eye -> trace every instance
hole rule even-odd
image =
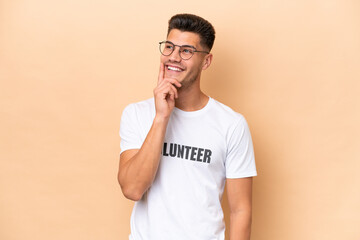
[[[183,48],[182,51],[183,53],[187,54],[191,54],[195,51],[191,48]]]
[[[169,50],[173,49],[173,45],[168,43],[165,44],[165,49],[169,49]]]

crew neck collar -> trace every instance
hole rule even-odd
[[[178,115],[189,117],[198,116],[206,112],[211,106],[213,102],[213,100],[209,95],[208,100],[208,101],[204,107],[198,110],[194,111],[185,111],[180,109],[176,107],[174,107],[173,112],[174,113]]]

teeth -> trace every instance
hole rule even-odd
[[[169,70],[177,71],[181,71],[181,69],[175,67],[169,66],[168,67]]]

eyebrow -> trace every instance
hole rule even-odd
[[[177,45],[170,41],[165,41],[172,44],[173,44],[177,46],[186,47],[190,47],[196,49],[194,46],[190,45]]]

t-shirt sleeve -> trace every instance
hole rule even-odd
[[[234,129],[230,135],[228,142],[227,155],[225,164],[226,170],[226,178],[241,178],[255,176],[257,175],[254,154],[253,146],[250,131],[248,125],[245,119],[241,115],[241,118],[236,125]]]
[[[120,129],[119,133],[120,137],[120,147],[121,149],[120,154],[125,151],[131,149],[140,149],[142,143],[141,139],[140,134],[136,112],[135,106],[133,104],[129,104],[123,111],[123,112],[120,123]]]

